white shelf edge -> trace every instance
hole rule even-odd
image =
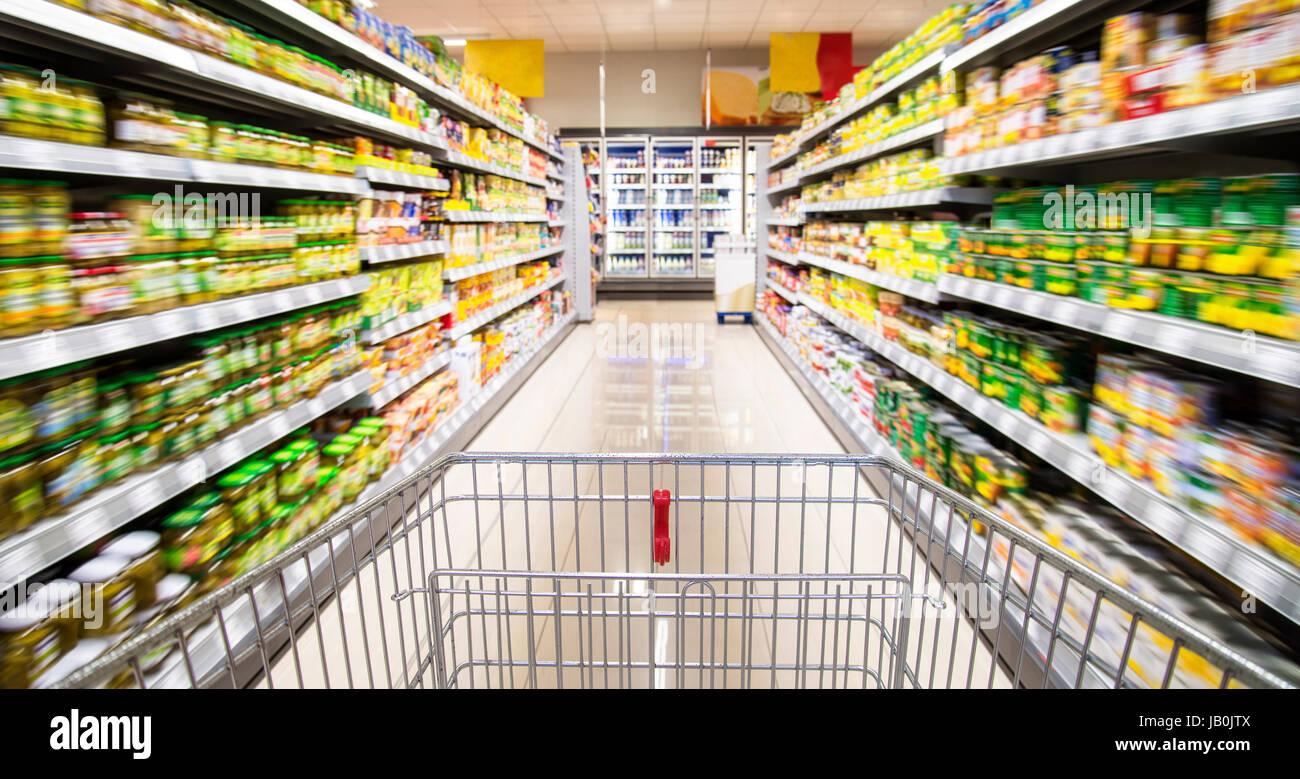
[[[451,303],[445,298],[435,303],[424,307],[419,310],[396,317],[377,328],[362,332],[360,339],[363,344],[374,345],[411,330],[429,323],[451,312]]]
[[[942,187],[871,197],[804,203],[799,207],[802,213],[824,213],[842,211],[863,211],[934,206],[948,203],[959,204],[987,205],[992,203],[994,196],[999,190],[988,188]]]
[[[940,291],[937,284],[897,276],[850,263],[827,258],[808,252],[800,251],[798,257],[802,263],[815,266],[911,297],[933,303],[939,303]]]
[[[408,392],[432,376],[450,363],[450,350],[445,350],[426,361],[418,371],[391,382],[387,382],[378,390],[371,393],[369,397],[374,408],[381,409]]]
[[[472,265],[444,268],[443,277],[449,281],[456,281],[484,273],[555,255],[563,251],[563,246],[553,246],[529,252],[509,256],[490,261],[477,263]]]
[[[435,240],[404,244],[394,244],[365,247],[361,247],[360,251],[363,259],[372,264],[376,264],[400,261],[417,257],[444,254],[448,251],[448,242],[443,240]]]
[[[771,289],[793,305],[799,305],[798,293],[789,290],[778,282],[768,277],[766,280],[767,287]]]
[[[444,210],[443,214],[445,219],[450,222],[461,223],[477,223],[542,222],[549,222],[549,217],[544,213],[491,212],[462,210]]]

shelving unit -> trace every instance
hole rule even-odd
[[[1300,344],[1257,335],[1251,336],[1231,329],[1153,313],[1118,309],[1073,298],[1021,289],[1007,285],[944,274],[939,279],[938,288],[943,294],[983,303],[998,308],[1143,347],[1159,353],[1187,359],[1294,387],[1300,387]]]
[[[959,538],[970,545],[963,551],[967,560],[984,560],[986,543],[979,534],[970,532],[960,517],[945,511],[937,519],[927,501],[919,500],[917,485],[907,483],[898,474],[890,483],[879,471],[866,472],[866,477],[878,494],[896,495],[908,509],[909,518],[899,523],[902,531],[911,535],[927,562],[949,581],[960,581],[986,589],[988,602],[1001,604],[999,618],[978,625],[988,645],[996,647],[1003,666],[1017,668],[1025,688],[1072,688],[1078,671],[1079,654],[1066,644],[1056,643],[1051,676],[1044,679],[1050,640],[1040,632],[1023,630],[1025,613],[1013,600],[1000,598],[988,583],[954,557],[956,551],[940,539]],[[823,377],[812,370],[780,333],[764,318],[759,316],[756,327],[760,337],[847,450],[890,457],[901,462],[901,455],[863,419]],[[1093,669],[1088,669],[1086,679],[1088,687],[1111,686]],[[1028,602],[1024,592],[1016,587],[1021,603]]]
[[[362,344],[373,345],[379,344],[395,336],[434,321],[450,313],[452,309],[450,302],[443,300],[424,307],[416,311],[399,316],[388,322],[376,328],[362,332],[360,338]]]
[[[924,220],[928,214],[953,213],[963,220],[980,217],[996,191],[947,188],[875,198],[801,204],[800,219],[772,218],[771,209],[800,189],[881,155],[932,144],[942,175],[994,175],[1064,186],[1124,180],[1254,175],[1295,170],[1292,148],[1300,127],[1300,85],[1262,88],[1209,103],[953,157],[942,157],[945,122],[940,119],[800,168],[795,159],[906,80],[988,66],[1007,67],[1057,45],[1092,47],[1106,19],[1135,10],[1171,11],[1188,9],[1114,0],[1044,0],[971,43],[936,52],[868,96],[797,137],[794,147],[776,159],[761,149],[758,172],[761,224],[794,228],[814,220],[863,222],[882,217],[874,211],[911,210]],[[1102,461],[1086,435],[1059,433],[971,387],[938,366],[819,301],[762,279],[758,282],[792,305],[803,306],[975,419],[972,429],[1011,442],[1044,473],[1054,472],[1079,485],[1081,492],[1131,518],[1137,534],[1151,533],[1153,546],[1169,545],[1172,564],[1216,594],[1231,612],[1231,591],[1268,605],[1260,626],[1287,631],[1300,621],[1300,567],[1217,519]],[[1032,330],[1036,322],[1051,333],[1064,328],[1113,352],[1145,354],[1242,389],[1237,405],[1256,394],[1262,407],[1259,418],[1292,420],[1300,382],[1300,344],[1174,316],[1102,305],[1083,300],[940,272],[934,284],[899,278],[850,264],[766,248],[770,261],[815,266],[929,303],[971,309]],[[891,454],[890,450],[816,374],[806,369],[765,319],[757,329],[775,354],[831,426],[852,450]],[[1028,635],[998,649],[1004,664],[1041,662],[1045,650]],[[765,187],[770,171],[784,171],[783,183]]]
[[[316,397],[268,414],[183,460],[132,475],[120,482],[100,490],[62,514],[42,520],[31,527],[0,539],[0,590],[4,590],[43,569],[54,564],[174,497],[237,463],[364,391],[369,386],[370,374],[362,372],[324,388]]]
[[[432,154],[434,166],[498,175],[548,189],[546,199],[560,204],[565,217],[528,213],[447,212],[448,222],[539,222],[570,234],[568,160],[551,144],[525,134],[292,0],[217,0],[209,6],[239,22],[305,50],[397,80],[454,117],[507,132],[552,159],[546,176],[533,176],[452,150],[442,137],[244,67],[47,0],[0,0],[0,45],[26,57],[38,52],[59,67],[58,78],[101,77],[108,88],[137,89],[222,120],[247,116],[256,125],[329,138],[355,134]],[[0,538],[0,587],[7,587],[59,564],[105,537],[132,525],[192,489],[212,480],[334,410],[359,403],[382,408],[447,366],[450,352],[444,350],[413,373],[375,388],[369,370],[328,383],[318,394],[264,414],[184,458],[131,474],[32,526]],[[310,171],[0,136],[0,168],[28,178],[67,178],[74,188],[104,188],[117,181],[169,189],[175,183],[274,192],[274,199],[292,192],[362,198],[381,188],[446,193],[449,178],[361,164],[353,175],[328,175]],[[109,358],[128,351],[255,322],[362,294],[371,281],[362,275],[305,284],[95,324],[0,340],[0,379],[9,379],[87,360]],[[445,427],[444,445],[464,446],[572,328],[572,314],[558,322],[528,353],[517,355],[507,369]],[[554,259],[558,269],[545,284],[457,327],[455,334],[465,334],[589,270],[589,258],[564,245],[504,256],[446,273],[448,281],[533,260]],[[369,267],[445,254],[448,241],[431,240],[414,243],[364,247],[357,250]],[[359,340],[373,344],[452,313],[449,298],[359,335]],[[308,587],[305,575],[291,585],[300,597]]]
[[[779,283],[769,278],[766,283],[767,288],[771,289],[793,305],[799,305],[798,294],[789,290]]]
[[[553,288],[565,280],[563,274],[555,274],[548,281],[515,296],[472,316],[468,319],[457,323],[448,330],[448,337],[455,340],[466,334],[474,331],[531,300],[544,291]]]
[[[892,274],[871,270],[864,266],[823,257],[807,252],[800,252],[797,256],[800,263],[823,268],[832,272],[853,278],[918,299],[937,304],[940,299],[940,289],[935,283],[900,277]]]
[[[455,281],[484,273],[552,256],[565,250],[563,246],[554,246],[529,252],[507,255],[493,260],[480,262],[475,264],[444,269],[443,276],[447,281]]]
[[[154,314],[138,316],[96,324],[72,327],[23,337],[0,339],[0,380],[112,354],[188,335],[211,331],[321,303],[357,295],[368,287],[370,281],[364,276],[356,276],[173,309]]]
[[[444,351],[429,359],[416,371],[392,381],[386,382],[377,390],[370,393],[368,398],[371,405],[376,408],[382,408],[411,390],[449,364],[450,360],[450,351]]]
[[[253,679],[253,669],[225,668],[226,645],[236,657],[251,649],[259,638],[283,648],[290,640],[282,622],[287,594],[291,614],[314,603],[325,604],[348,579],[338,580],[330,559],[349,559],[362,549],[353,549],[354,540],[364,537],[345,530],[306,553],[308,562],[291,565],[285,572],[283,594],[279,587],[264,587],[254,591],[256,614],[245,598],[222,611],[223,638],[216,622],[204,623],[189,640],[189,669],[180,656],[173,656],[146,681],[153,688],[189,687],[191,671],[202,687],[230,687],[232,673],[240,687]],[[353,504],[343,507],[337,516],[356,510],[394,489],[427,463],[464,446],[536,370],[572,330],[574,314],[556,323],[530,352],[516,356],[503,372],[462,405],[376,481],[364,490]],[[365,526],[366,552],[371,538],[381,538],[390,531],[373,513]]]
[[[602,165],[598,183],[603,184],[605,242],[604,277],[608,279],[632,279],[647,278],[649,274],[649,250],[652,245],[652,234],[649,230],[649,176],[646,165],[649,159],[648,138],[635,136],[604,139],[595,143]]]
[[[195,183],[357,195],[369,189],[362,180],[350,176],[330,175],[265,166],[183,158],[166,155],[5,136],[0,136],[0,168],[16,170],[186,183]]]

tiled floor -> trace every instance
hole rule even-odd
[[[921,590],[927,572],[855,468],[791,464],[792,455],[844,452],[753,329],[740,323],[717,326],[710,300],[603,302],[594,323],[578,326],[470,445],[471,453],[609,453],[602,466],[595,461],[481,459],[451,467],[408,522],[406,534],[346,587],[343,596],[298,636],[295,655],[282,655],[273,673],[277,685],[323,685],[438,685],[435,676],[458,686],[853,686],[1004,686],[1006,679],[946,594],[908,599],[905,587]],[[652,566],[650,491],[671,489],[672,562]],[[732,455],[732,459],[658,462],[619,460],[618,453]],[[785,465],[749,465],[738,454],[783,454]],[[436,600],[418,591],[435,571]],[[429,652],[435,634],[443,652]],[[413,591],[395,602],[393,592]]]

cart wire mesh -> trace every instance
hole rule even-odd
[[[60,682],[65,687],[300,688],[952,688],[1287,687],[1290,681],[925,476],[887,458],[853,455],[463,454],[449,454],[376,499],[338,517],[275,557],[125,641]],[[672,542],[668,564],[654,565],[654,490],[671,494],[664,523]]]

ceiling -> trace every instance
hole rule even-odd
[[[802,3],[789,0],[374,0],[373,11],[388,21],[411,27],[418,35],[433,34],[448,38],[544,39],[547,52],[645,51],[766,48],[770,32],[853,32],[855,46],[884,47],[900,40],[951,0],[808,0]]]

